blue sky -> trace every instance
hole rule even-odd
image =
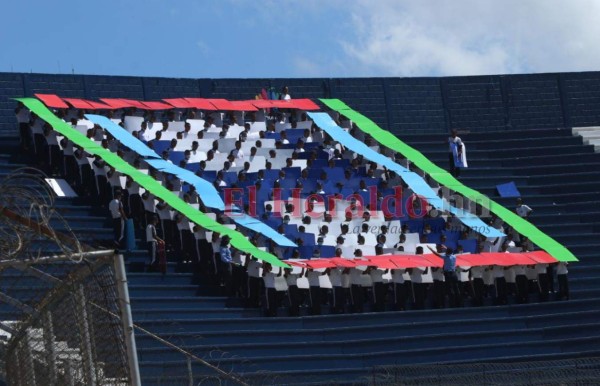
[[[337,0],[322,1],[173,0],[105,0],[101,1],[73,0],[56,1],[23,0],[3,2],[0,29],[0,71],[121,75],[213,78],[257,77],[433,76],[565,71],[600,70],[600,55],[597,39],[600,34],[600,1],[590,0],[560,1],[556,0],[504,1],[478,0],[463,1]]]

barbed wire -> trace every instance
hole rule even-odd
[[[79,241],[66,220],[55,209],[55,194],[45,180],[46,175],[38,169],[25,167],[16,170],[0,181],[0,260],[21,259],[35,259],[47,254],[46,248],[36,245],[36,241],[44,245],[52,245],[58,248],[58,253],[74,257],[75,261],[80,262],[82,258],[76,255],[84,251],[84,247]],[[61,228],[60,232],[56,231],[57,227]]]

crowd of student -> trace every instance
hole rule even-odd
[[[329,304],[333,312],[362,312],[365,304],[370,303],[373,311],[453,307],[469,304],[479,307],[485,303],[502,304],[512,301],[523,303],[535,298],[545,302],[551,293],[558,299],[569,299],[566,263],[505,267],[489,266],[462,268],[449,263],[441,268],[383,269],[367,265],[321,269],[304,268],[284,269],[274,268],[230,247],[228,238],[191,224],[186,217],[172,210],[166,203],[140,188],[136,182],[126,176],[124,187],[121,175],[96,155],[90,163],[89,154],[67,139],[58,137],[50,126],[20,105],[16,111],[24,151],[30,151],[37,161],[48,173],[61,174],[83,195],[98,196],[100,205],[107,205],[114,225],[115,241],[121,247],[124,241],[124,221],[132,217],[137,228],[143,230],[150,258],[149,265],[155,270],[159,262],[157,251],[164,249],[171,252],[181,264],[189,263],[197,274],[207,274],[226,287],[228,295],[244,298],[249,307],[264,307],[267,315],[275,315],[280,304],[286,304],[290,315],[298,315],[303,304],[308,306],[311,314],[319,314],[323,304]],[[524,251],[533,250],[533,246],[527,238],[507,228],[496,217],[489,220],[490,226],[505,230],[509,237],[494,240],[478,235],[449,218],[445,226],[460,231],[462,239],[477,239],[477,251],[520,249]],[[319,146],[310,152],[325,152],[329,161],[342,160],[349,152],[313,125],[295,145],[291,161],[304,151],[304,143],[318,142]],[[247,160],[256,150],[255,146],[249,155],[244,155],[241,144],[252,137],[249,124],[245,124],[236,144],[213,183],[217,190],[227,185],[222,175],[237,163],[244,166],[231,186],[239,186],[247,176]],[[350,154],[351,164],[349,174],[359,171],[367,178],[376,178],[383,190],[402,183],[398,176],[354,154]],[[172,191],[180,191],[182,199],[205,213],[212,213],[203,204],[200,194],[190,185],[184,194],[182,180],[150,168],[148,173]],[[140,168],[144,162],[96,124],[86,135]],[[319,227],[318,246],[327,233],[337,234],[335,255],[341,258],[343,241],[349,234],[348,224],[341,224],[340,229],[329,229],[326,224],[331,222],[331,213],[324,211],[320,218],[312,218],[313,222],[325,224]],[[351,258],[360,258],[363,253],[360,246],[361,233],[372,232],[369,222],[369,208],[358,208],[351,202],[346,213],[351,219],[362,218],[363,225],[355,235],[358,244]],[[392,248],[403,252],[403,238],[410,230],[404,224],[397,244],[386,246],[387,227],[383,225],[377,228],[375,254],[382,254]],[[198,113],[190,109],[178,117],[172,110],[163,115],[163,129],[177,119],[195,118]],[[79,121],[84,120],[84,112],[71,109],[56,114],[76,127]],[[456,255],[442,236],[435,250],[445,261]],[[272,252],[281,255],[261,234],[246,232],[253,245],[269,247]],[[277,189],[286,175],[281,171],[276,181],[266,181],[259,170],[256,181],[245,182],[255,186],[267,182]],[[278,114],[267,126],[267,132],[274,132],[274,122],[296,122],[290,114]],[[158,122],[157,117],[147,111],[139,132],[132,133],[139,138],[149,123]],[[227,137],[228,123],[236,123],[236,115],[230,114],[223,118],[221,137]],[[201,176],[211,156],[219,152],[218,145],[207,153],[207,160],[201,162],[196,174]],[[519,202],[515,212],[526,218],[533,210]],[[233,223],[224,213],[212,212],[217,221],[223,224]],[[205,129],[196,134],[198,141],[213,123],[209,116],[205,116]],[[279,135],[276,148],[288,145],[284,132]],[[140,113],[131,110],[109,113],[110,117]],[[320,194],[328,180],[325,175],[316,185]],[[197,144],[187,151],[181,165],[197,150]],[[425,242],[428,230],[426,225],[420,232],[421,241]],[[296,186],[309,180],[304,170]],[[410,167],[406,159],[390,153],[399,162]],[[166,160],[176,144],[161,153]],[[271,213],[268,207],[260,217],[267,220]],[[189,125],[178,135],[182,138],[188,135]],[[347,126],[342,117],[337,117],[340,126]],[[256,144],[268,133],[260,132]],[[417,247],[416,254],[423,254],[423,247]],[[292,251],[291,258],[299,258],[297,251]],[[343,188],[343,182],[335,184],[336,188]],[[372,140],[362,137],[369,145]],[[348,127],[355,135],[360,133]],[[366,191],[366,185],[357,187]],[[291,215],[294,209],[286,207]],[[280,224],[286,224],[284,215]]]

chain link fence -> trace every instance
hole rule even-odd
[[[379,386],[397,385],[406,386],[429,385],[440,386],[471,385],[484,386],[507,385],[552,385],[571,386],[598,385],[600,381],[600,358],[596,357],[546,361],[518,362],[432,365],[381,366],[373,368],[372,379],[368,384]]]
[[[29,305],[30,309],[27,317],[20,321],[14,321],[9,328],[12,332],[4,353],[6,378],[9,385],[27,386],[32,385],[66,385],[70,386],[117,385],[130,385],[130,380],[123,326],[121,321],[113,261],[113,254],[93,261],[85,260],[80,264],[65,262],[60,265],[64,274],[62,279],[47,279],[57,284],[49,290],[44,286],[40,286],[45,295],[34,305]],[[27,269],[45,273],[50,270],[56,270],[57,263],[37,265],[33,264]],[[36,292],[36,285],[31,283],[31,291]]]

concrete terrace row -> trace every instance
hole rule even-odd
[[[600,267],[597,256],[600,221],[596,222],[600,188],[593,177],[600,158],[568,130],[551,129],[513,132],[508,141],[505,132],[461,135],[469,149],[470,168],[464,171],[461,180],[468,186],[476,188],[509,207],[514,206],[514,199],[496,198],[494,185],[512,180],[516,182],[526,203],[535,209],[531,221],[573,250],[582,262],[570,265],[571,301],[567,302],[444,310],[434,310],[345,316],[329,315],[311,317],[266,319],[256,310],[233,307],[217,288],[201,283],[193,283],[191,274],[170,272],[165,277],[155,274],[131,273],[129,278],[134,320],[143,327],[228,370],[243,374],[258,383],[290,384],[294,383],[323,382],[333,379],[343,382],[361,381],[374,365],[541,358],[547,356],[561,358],[585,355],[598,355],[600,287],[597,283]],[[142,334],[138,334],[138,350],[144,384],[157,384],[187,374],[185,358]],[[57,206],[75,232],[100,245],[105,236],[110,241],[111,233],[104,211],[79,200],[59,199]],[[423,152],[441,166],[446,167],[447,158],[444,135],[409,135],[401,138]],[[0,157],[0,175],[21,166],[10,157],[13,150],[2,147],[7,154]],[[144,250],[128,254],[129,261],[145,259]],[[211,373],[199,365],[194,365],[194,375]],[[26,293],[28,284],[25,280],[14,290]]]

